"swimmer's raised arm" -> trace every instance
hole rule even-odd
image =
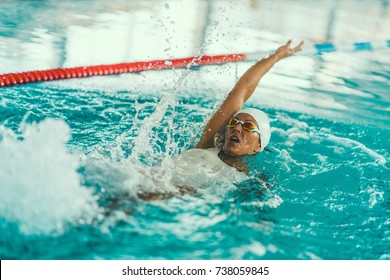
[[[241,110],[244,104],[251,96],[255,90],[261,79],[275,64],[277,62],[301,50],[304,41],[294,48],[290,48],[291,40],[289,40],[286,44],[277,49],[272,55],[259,61],[250,68],[243,74],[227,97],[215,113],[207,123],[197,147],[202,149],[211,148],[214,146],[214,135],[223,128],[234,115]]]

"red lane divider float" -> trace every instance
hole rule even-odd
[[[113,64],[67,68],[58,68],[47,70],[29,71],[25,72],[0,74],[0,87],[6,87],[16,85],[45,81],[86,77],[106,75],[113,75],[125,73],[132,73],[144,71],[181,68],[189,68],[204,65],[223,64],[223,63],[243,61],[247,60],[246,54],[226,54],[228,55],[204,56],[199,56],[167,60],[157,60],[142,62],[137,62]]]

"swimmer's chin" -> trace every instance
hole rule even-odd
[[[231,157],[241,157],[247,154],[243,153],[242,152],[241,146],[239,143],[235,143],[233,144],[229,144],[224,146],[223,149],[224,154]]]

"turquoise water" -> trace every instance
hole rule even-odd
[[[369,52],[339,52],[316,56],[296,56],[279,63],[263,80],[248,105],[263,109],[271,117],[272,135],[269,151],[247,159],[253,171],[248,178],[241,180],[226,180],[216,172],[207,172],[194,163],[192,175],[185,178],[187,185],[196,189],[197,193],[177,194],[174,177],[182,170],[176,158],[193,147],[199,138],[206,120],[251,63],[206,66],[196,70],[173,70],[32,84],[0,89],[0,259],[390,259],[390,231],[389,118],[390,106],[389,89],[390,65],[388,48]],[[102,1],[9,1],[0,4],[0,73],[57,67],[188,56],[201,52],[213,53],[246,52],[276,46],[292,36],[306,40],[306,45],[331,38],[338,44],[366,40],[386,40],[388,1],[348,1],[354,8],[336,1],[325,1],[326,5],[313,10],[311,1],[286,1],[280,6],[270,0],[234,6],[228,1],[190,1],[186,2],[124,1],[114,0],[109,6]],[[314,31],[305,28],[300,21],[289,27],[276,19],[283,15],[290,19],[302,17],[307,7],[312,9]],[[170,199],[146,201],[138,199],[137,192],[172,194]],[[190,7],[205,20],[195,24]],[[232,17],[237,11],[245,16],[245,20]],[[285,7],[294,12],[286,16]]]

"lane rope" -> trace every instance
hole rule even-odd
[[[232,62],[255,61],[260,59],[270,52],[258,52],[256,53],[247,53],[219,55],[210,56],[206,55],[183,58],[162,60],[158,60],[101,65],[52,69],[0,74],[0,87],[7,87],[16,85],[46,81],[108,75],[114,75],[128,73],[136,73],[146,71],[168,69],[185,68],[190,69],[198,66],[223,64]],[[312,47],[305,46],[304,50],[298,54],[305,55],[322,55],[320,54],[341,51],[370,51],[379,49],[390,48],[390,40],[380,42],[359,42],[344,46],[338,46],[331,43],[314,44]]]

